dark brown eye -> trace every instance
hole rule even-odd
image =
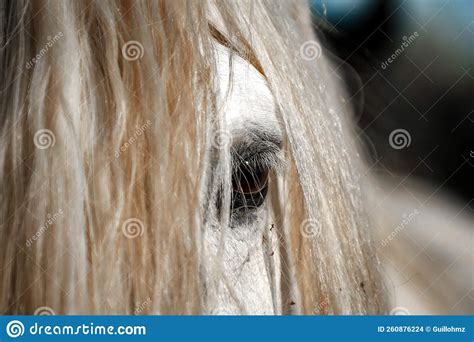
[[[265,199],[267,191],[269,171],[267,170],[257,169],[253,169],[246,164],[241,164],[234,173],[232,181],[233,189],[232,204],[234,210],[242,208],[255,208],[261,206]]]
[[[233,187],[234,191],[239,192],[245,194],[250,194],[260,192],[262,188],[266,186],[268,175],[268,170],[250,170],[247,166],[237,171],[233,178]]]

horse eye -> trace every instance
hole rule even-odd
[[[233,191],[232,202],[233,210],[241,208],[256,208],[262,205],[265,199],[267,191],[269,173],[268,170],[258,169],[253,169],[245,164],[241,164],[234,173],[232,179]]]

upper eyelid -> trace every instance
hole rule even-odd
[[[247,166],[252,169],[281,171],[286,165],[286,161],[284,157],[281,145],[281,142],[270,141],[266,140],[261,140],[244,143],[239,143],[231,147],[232,165],[233,171],[238,170],[244,162]]]

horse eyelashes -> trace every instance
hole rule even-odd
[[[282,151],[282,139],[280,135],[272,131],[254,127],[233,142],[230,149],[232,164],[232,178],[231,211],[238,216],[244,217],[246,213],[251,213],[251,211],[260,207],[264,204],[268,192],[269,176],[273,171],[278,172],[284,169],[285,163]]]

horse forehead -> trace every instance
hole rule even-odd
[[[273,95],[264,77],[249,63],[236,54],[231,54],[229,49],[218,44],[216,45],[217,66],[217,94],[218,106],[223,114],[226,125],[235,139],[256,126],[266,130],[270,131],[274,134],[282,134],[276,113],[276,108]]]

